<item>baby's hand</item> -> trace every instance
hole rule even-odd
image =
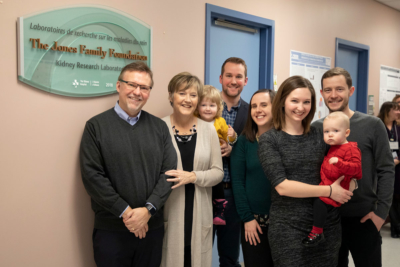
[[[236,134],[233,128],[229,125],[228,126],[228,136],[231,137],[235,137],[236,135]]]
[[[338,158],[337,157],[333,157],[329,159],[329,164],[336,164],[338,162]]]

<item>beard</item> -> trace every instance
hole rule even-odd
[[[226,96],[234,98],[240,95],[243,89],[242,87],[242,89],[238,89],[237,93],[230,93],[228,88],[224,88],[224,86],[222,89]]]
[[[339,111],[343,112],[346,108],[347,107],[349,102],[347,98],[347,100],[345,99],[343,99],[343,101],[339,108],[333,109],[332,110],[329,106],[329,101],[327,107],[330,113],[332,112]]]

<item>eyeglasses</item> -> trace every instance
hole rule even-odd
[[[135,88],[140,87],[140,91],[144,93],[149,93],[152,88],[151,86],[147,86],[138,84],[134,82],[125,81],[121,79],[118,80],[125,83],[126,83],[129,88],[132,89],[137,89]]]

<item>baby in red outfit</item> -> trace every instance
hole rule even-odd
[[[338,111],[329,114],[325,119],[323,123],[324,140],[326,144],[330,145],[330,149],[321,166],[321,181],[320,185],[330,185],[340,177],[344,175],[344,180],[340,183],[343,188],[348,190],[350,186],[350,182],[354,179],[361,179],[362,175],[361,160],[361,153],[356,142],[348,142],[346,138],[350,135],[350,122],[348,117],[342,112]],[[321,197],[314,200],[314,224],[311,233],[301,242],[306,246],[314,246],[323,241],[324,239],[323,228],[328,212],[332,210],[335,207],[339,207],[342,205],[328,197]]]

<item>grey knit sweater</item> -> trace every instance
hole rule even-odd
[[[171,191],[171,184],[167,182],[165,172],[172,169],[176,169],[177,163],[177,155],[172,143],[169,131],[164,121],[142,110],[140,120],[133,126],[121,119],[113,108],[92,118],[86,124],[81,143],[80,152],[80,163],[83,182],[88,193],[91,197],[92,207],[95,213],[95,228],[107,230],[121,230],[128,231],[123,222],[119,217],[129,204],[130,208],[144,207],[147,201],[151,203],[156,207],[157,211],[151,218],[148,223],[150,229],[159,227],[163,225],[163,206]]]
[[[324,157],[326,146],[323,140],[322,131],[312,127],[307,135],[292,135],[272,129],[262,135],[259,140],[259,159],[266,176],[271,182],[273,188],[271,194],[270,224],[268,234],[273,259],[275,267],[305,266],[310,267],[336,267],[341,240],[341,232],[339,214],[336,208],[329,213],[324,228],[325,242],[313,248],[307,248],[301,244],[301,240],[306,237],[312,228],[313,220],[313,198],[297,198],[280,196],[274,188],[286,179],[313,185],[318,185],[320,181],[320,170]]]

